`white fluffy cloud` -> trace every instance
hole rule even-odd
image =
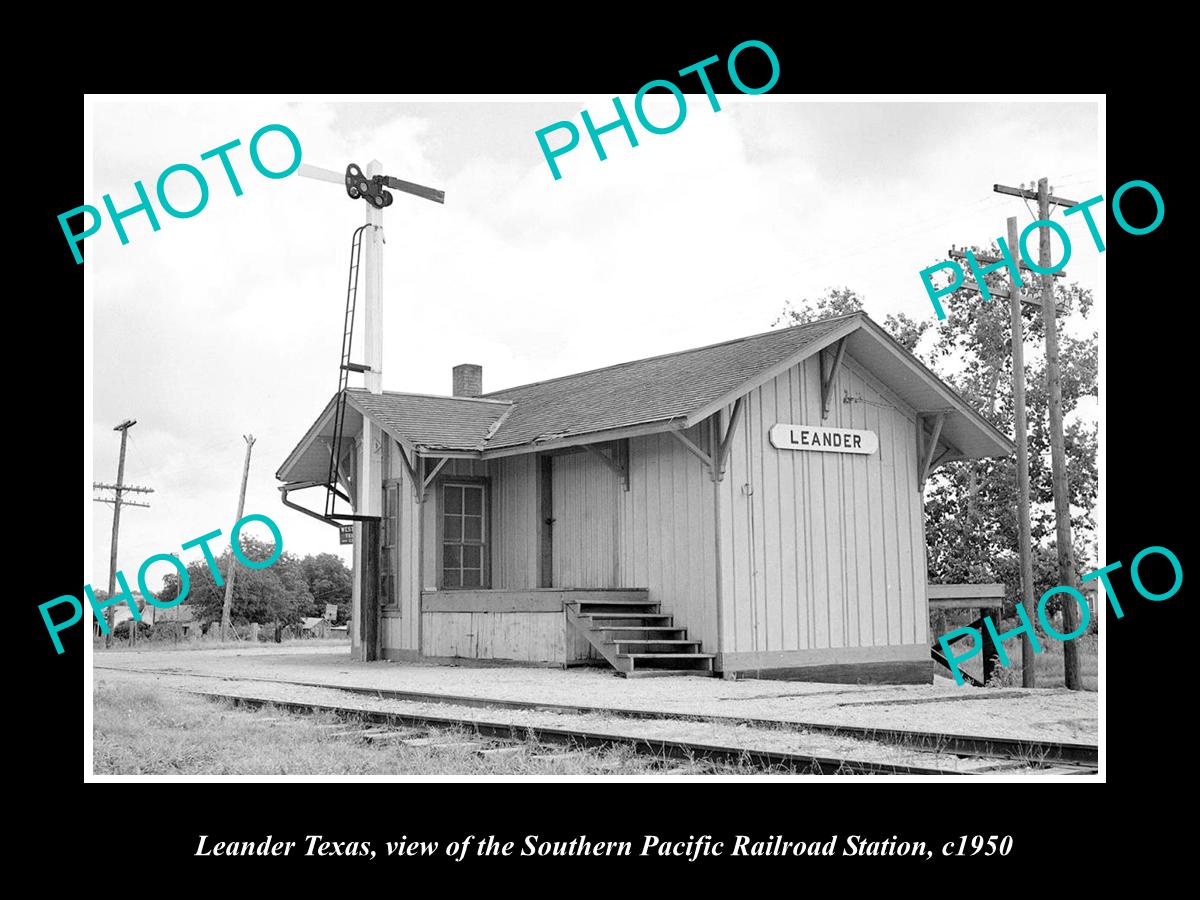
[[[689,95],[688,117],[677,131],[660,137],[640,131],[636,149],[617,130],[603,136],[609,159],[598,161],[584,132],[579,147],[559,159],[564,178],[551,178],[533,131],[587,108],[598,124],[609,120],[610,97],[585,97],[576,102],[332,103],[211,100],[94,101],[94,204],[110,191],[118,208],[134,204],[135,178],[151,192],[160,171],[177,161],[195,164],[209,177],[208,207],[189,220],[161,216],[157,234],[140,214],[126,220],[131,243],[121,247],[109,222],[85,244],[94,299],[94,481],[114,480],[118,440],[112,425],[135,417],[126,480],[155,487],[151,509],[131,509],[123,516],[120,567],[132,578],[142,559],[233,522],[245,432],[257,436],[246,511],[265,512],[281,525],[286,548],[302,553],[338,550],[336,531],[281,506],[273,473],[335,389],[350,237],[366,209],[333,184],[298,178],[268,180],[252,169],[245,145],[264,123],[284,123],[300,137],[305,162],[337,170],[378,157],[386,173],[446,190],[445,207],[400,194],[385,215],[385,388],[448,394],[452,364],[481,363],[487,390],[766,330],[785,303],[844,283],[865,295],[874,318],[902,310],[918,318],[933,314],[916,273],[954,244],[985,243],[1003,232],[1005,215],[1028,217],[1019,201],[992,195],[991,184],[1047,175],[1080,200],[1099,192],[1095,109],[1093,104],[814,104],[773,97],[721,98],[723,110],[714,114],[702,95]],[[106,583],[111,506],[94,504],[90,582]],[[245,194],[235,198],[215,159],[201,164],[198,154],[235,138],[243,142],[231,155]],[[1093,287],[1098,257],[1082,241],[1071,260],[1071,277]],[[277,134],[261,145],[270,165],[286,163],[287,144]],[[675,101],[651,96],[650,120],[671,121]],[[172,176],[170,197],[187,207],[187,176]]]

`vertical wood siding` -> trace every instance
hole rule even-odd
[[[670,433],[630,439],[630,491],[625,492],[614,472],[588,452],[553,457],[554,586],[584,588],[648,588],[653,599],[709,651],[717,650],[715,530],[717,497],[721,506],[725,650],[732,652],[776,651],[911,644],[928,641],[923,507],[917,490],[914,412],[847,356],[831,394],[829,418],[821,420],[819,362],[812,358],[750,393],[731,447],[725,478],[715,489],[704,466]],[[451,460],[441,471],[447,475],[488,475],[491,479],[491,564],[493,589],[536,588],[538,551],[537,455],[529,454],[487,461]],[[436,497],[419,507],[395,448],[390,471],[403,479],[399,544],[400,617],[384,618],[384,646],[396,649],[418,648],[419,597],[418,556],[424,552],[424,589],[436,589]],[[424,614],[426,655],[495,655],[530,652],[551,662],[572,657],[546,618],[523,640],[513,636],[534,619],[454,620],[442,614]],[[872,430],[879,435],[879,450],[870,456],[775,449],[767,433],[776,422]],[[706,448],[703,426],[686,432],[695,443]],[[416,515],[423,514],[423,546],[418,547]],[[476,651],[459,644],[466,640],[483,641]]]
[[[491,475],[491,516],[489,524],[491,538],[492,586],[497,589],[523,589],[535,586],[536,562],[535,457],[531,455],[489,461],[450,459],[441,471],[442,475]],[[421,620],[419,600],[422,579],[426,590],[436,589],[438,555],[437,538],[437,502],[432,486],[424,504],[416,503],[411,481],[393,443],[390,472],[401,479],[397,580],[400,615],[386,614],[383,625],[384,648],[417,650],[420,639],[418,624]],[[436,641],[444,641],[446,633],[440,624]],[[428,655],[439,655],[426,646],[423,651]],[[418,518],[422,516],[423,529],[417,530]],[[422,552],[424,556],[423,572],[420,566]],[[426,644],[432,638],[426,633]]]
[[[351,554],[352,578],[351,619],[350,626],[352,654],[355,658],[360,658],[361,650],[361,641],[359,635],[361,616],[361,589],[359,578],[362,564],[361,525],[355,521],[353,528],[354,539]],[[362,458],[361,443],[355,438],[355,448],[351,455],[351,466],[355,483],[357,483],[357,474],[362,471]]]
[[[436,577],[436,506],[431,492],[425,504],[417,504],[413,484],[394,441],[389,441],[391,458],[388,463],[391,475],[400,480],[400,489],[397,497],[399,516],[397,542],[396,579],[398,605],[385,612],[382,626],[383,646],[387,649],[418,650],[421,637],[419,629],[421,580],[431,587]],[[452,460],[442,469],[443,473],[458,474],[483,474],[483,463],[471,460]],[[423,574],[421,568],[421,552],[425,554]]]
[[[382,648],[387,649],[411,649],[406,642],[407,621],[403,617],[395,615],[390,611],[385,611],[381,621],[381,628]]]
[[[491,480],[491,558],[492,588],[497,589],[526,589],[536,587],[538,543],[537,512],[537,454],[530,454],[488,460],[486,464]]]
[[[721,485],[724,593],[726,600],[726,650],[733,652],[794,650],[910,644],[927,641],[923,512],[916,479],[915,413],[847,357],[831,392],[829,417],[821,419],[819,361],[813,357],[750,393],[731,450],[726,476]],[[879,451],[871,455],[775,449],[769,442],[768,429],[777,422],[872,430],[879,435]],[[847,393],[856,401],[842,402]]]
[[[618,528],[620,540],[619,587],[649,588],[651,599],[662,604],[662,611],[674,615],[676,624],[689,628],[689,637],[704,641],[704,650],[710,652],[716,647],[716,598],[713,484],[704,465],[670,434],[658,434],[630,440],[630,492],[620,490]],[[701,427],[685,432],[698,446],[706,447]]]
[[[419,577],[420,551],[418,529],[419,506],[416,502],[413,484],[401,459],[398,447],[394,441],[388,440],[390,458],[387,463],[389,474],[400,481],[397,493],[398,531],[396,538],[396,580],[397,606],[385,611],[381,630],[383,648],[388,649],[400,649],[417,650],[419,641],[419,605],[420,583]]]
[[[618,583],[618,495],[624,493],[616,474],[592,453],[587,451],[553,456],[552,468],[553,538],[553,586],[569,588],[612,588],[624,586]]]
[[[560,664],[568,661],[566,641],[566,624],[562,612],[458,613],[436,612],[424,614],[426,656],[459,657],[483,659],[503,659]]]

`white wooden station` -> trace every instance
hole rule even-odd
[[[488,660],[543,665],[601,665],[629,676],[714,673],[836,681],[929,682],[933,676],[922,495],[930,471],[949,460],[1009,455],[1014,445],[864,313],[840,317],[502,390],[485,391],[479,365],[447,366],[452,393],[436,396],[382,390],[382,294],[377,257],[367,272],[366,385],[343,391],[343,424],[335,447],[338,395],[331,399],[277,472],[287,504],[302,506],[305,489],[323,484],[333,455],[339,491],[353,501],[355,570],[353,652],[362,659]]]

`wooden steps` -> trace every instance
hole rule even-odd
[[[682,654],[687,655],[700,653],[700,642],[685,640],[663,640],[623,640],[607,641],[605,645],[612,646],[617,655],[664,655],[673,656]]]
[[[660,613],[660,604],[649,599],[648,591],[628,590],[598,596],[594,593],[575,601],[567,600],[565,607],[568,621],[622,676],[629,677],[688,675],[712,676],[715,654],[701,653],[701,641],[687,639],[687,628],[674,626],[672,615]]]
[[[672,621],[672,616],[664,614],[594,614],[587,616],[599,626],[610,627],[653,627],[642,623],[656,622],[660,625]]]
[[[597,630],[601,632],[606,640],[617,641],[650,640],[683,640],[686,636],[686,628],[671,626],[623,626],[601,625]]]

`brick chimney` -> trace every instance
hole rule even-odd
[[[479,397],[482,393],[482,366],[474,364],[461,364],[453,367],[453,395],[459,397]]]

